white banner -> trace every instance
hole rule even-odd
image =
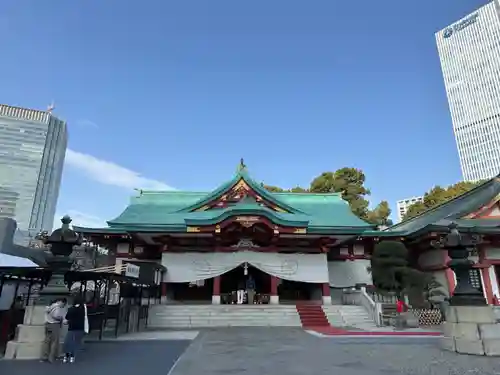
[[[371,275],[366,268],[370,266],[370,260],[355,260],[351,261],[347,261],[334,261],[328,262],[329,281],[330,287],[337,288],[344,288],[353,287],[357,284],[363,284],[372,285],[373,283]]]
[[[228,272],[246,262],[264,272],[282,279],[293,281],[313,283],[325,283],[329,281],[326,254],[292,254],[270,253],[247,251],[228,253],[162,253],[162,265],[167,268],[164,281],[173,283],[190,282],[212,278]]]

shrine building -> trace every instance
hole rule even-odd
[[[477,254],[471,255],[477,264],[470,276],[491,303],[499,293],[497,274],[500,260],[500,178],[494,178],[465,194],[409,220],[382,231],[354,215],[339,193],[320,194],[310,193],[270,192],[249,176],[246,167],[242,164],[233,178],[212,192],[152,191],[141,190],[118,217],[109,221],[107,228],[73,228],[95,244],[107,247],[116,258],[116,264],[133,263],[146,270],[148,264],[161,264],[165,270],[162,276],[162,300],[169,303],[231,303],[231,296],[250,275],[254,281],[257,303],[287,303],[308,300],[326,304],[339,303],[343,289],[373,283],[368,268],[375,243],[386,239],[403,240],[410,251],[412,265],[434,274],[437,280],[447,292],[452,291],[455,284],[454,273],[447,268],[447,251],[437,247],[440,238],[448,232],[448,226],[452,221],[458,224],[460,230],[480,236]]]

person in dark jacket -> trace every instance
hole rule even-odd
[[[73,306],[68,309],[65,320],[68,326],[68,330],[64,344],[64,348],[65,356],[63,360],[64,364],[68,362],[73,363],[75,360],[75,353],[79,350],[82,343],[84,334],[88,332],[88,320],[86,307],[83,301],[80,297],[76,297]]]

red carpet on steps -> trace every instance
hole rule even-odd
[[[385,332],[377,331],[351,331],[331,326],[320,304],[304,303],[297,303],[296,308],[301,321],[302,327],[307,330],[316,332],[328,336],[441,336],[442,332],[428,331],[421,331],[417,332],[413,331],[389,331]]]
[[[296,305],[296,308],[300,318],[302,326],[306,329],[323,328],[330,327],[329,322],[320,304],[311,304],[301,303]]]
[[[350,331],[337,328],[333,327],[312,327],[307,330],[312,331],[328,336],[435,336],[442,336],[442,332],[430,331],[384,331]]]

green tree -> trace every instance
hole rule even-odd
[[[398,241],[382,241],[375,246],[372,257],[370,270],[371,270],[374,286],[381,292],[392,292],[401,297],[413,290],[417,289],[423,291],[424,288],[428,281],[425,273],[411,267],[408,260],[408,250],[402,242]]]
[[[417,202],[409,207],[403,219],[406,220],[416,216],[443,203],[467,192],[480,184],[482,182],[460,182],[445,188],[440,186],[436,186],[432,188],[427,192],[425,194],[422,202]]]
[[[262,184],[263,187],[267,190],[271,192],[284,192],[284,189],[281,188],[276,186]]]
[[[389,226],[393,224],[392,220],[389,217],[391,213],[391,210],[387,201],[382,201],[372,210],[367,212],[366,220],[371,223],[381,226]]]
[[[271,192],[315,193],[341,193],[342,198],[348,202],[353,213],[364,220],[375,225],[386,226],[392,225],[392,221],[389,218],[391,211],[387,201],[380,202],[373,210],[369,210],[369,201],[365,198],[370,195],[370,190],[365,185],[365,175],[361,169],[344,167],[334,172],[325,172],[313,179],[308,190],[298,186],[290,189],[283,189],[276,186],[261,184],[264,188]]]
[[[285,189],[275,186],[262,184],[263,187],[267,190],[271,192],[283,192],[302,193],[307,193],[310,191],[307,189],[305,189],[301,187],[297,186],[293,188],[289,189]]]
[[[302,187],[297,186],[289,190],[289,192],[296,193],[309,193],[309,190],[307,189],[302,188]]]
[[[313,180],[309,190],[313,193],[341,193],[343,199],[349,203],[354,214],[361,218],[367,218],[369,201],[364,197],[370,195],[370,192],[364,185],[366,179],[364,174],[360,169],[346,167],[333,172],[324,172]]]
[[[370,190],[364,186],[366,178],[362,170],[354,168],[349,168],[345,167],[333,172],[324,172],[312,181],[309,191],[313,193],[341,193],[343,199],[348,202],[353,213],[367,222],[377,225],[391,225],[392,221],[389,218],[391,211],[387,202],[383,201],[378,204],[374,210],[369,210],[369,201],[365,198],[370,195]]]

